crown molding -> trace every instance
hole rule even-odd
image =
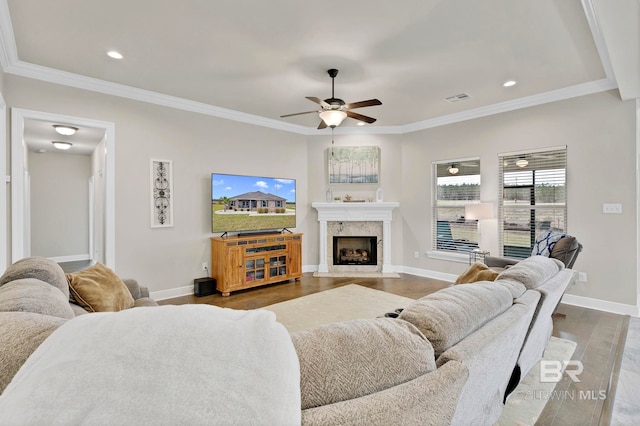
[[[606,43],[598,20],[593,0],[582,0],[582,6],[597,50],[606,75],[608,79],[614,80],[615,78],[611,61],[606,47]]]
[[[0,3],[0,65],[5,72],[10,67],[11,63],[17,60],[17,50],[13,33],[13,29],[8,7],[8,4],[6,0],[2,0]]]
[[[474,119],[539,105],[573,98],[615,89],[617,88],[616,82],[609,79],[602,79],[543,93],[504,102],[457,113],[426,120],[401,126],[402,129],[400,133],[404,134]]]
[[[94,78],[16,60],[8,68],[6,72],[20,76],[100,93],[177,109],[260,126],[296,133],[305,134],[309,129],[305,127],[280,121],[199,102],[121,84],[106,81]]]
[[[307,127],[178,97],[111,82],[25,62],[19,60],[10,17],[7,0],[0,0],[0,64],[6,73],[133,100],[249,124],[309,136],[330,134],[330,129],[319,130],[312,127]],[[607,77],[603,79],[470,110],[398,126],[387,126],[339,127],[334,130],[334,134],[392,134],[399,135],[474,119],[524,108],[610,90],[617,88],[608,54],[595,12],[592,0],[582,0],[584,10]]]

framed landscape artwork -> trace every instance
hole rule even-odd
[[[380,148],[376,146],[354,146],[352,147],[332,147],[328,149],[328,168],[329,184],[351,184],[355,183],[372,184],[379,184],[380,156]]]

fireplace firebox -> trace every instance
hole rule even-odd
[[[333,236],[333,265],[377,265],[377,236]]]

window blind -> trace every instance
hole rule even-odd
[[[465,220],[465,205],[480,202],[480,160],[476,158],[433,163],[433,204],[432,247],[435,250],[458,252],[468,252],[478,247],[477,221],[471,221]]]
[[[498,215],[499,231],[499,245],[503,256],[515,258],[525,258],[531,255],[537,235],[550,229],[565,231],[567,227],[566,220],[567,216],[566,169],[567,153],[566,146],[547,150],[505,154],[499,154],[499,178],[500,186]]]

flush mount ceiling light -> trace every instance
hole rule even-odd
[[[67,136],[74,135],[78,130],[78,128],[76,127],[64,125],[53,125],[53,126],[55,130],[58,134]]]
[[[72,147],[72,143],[68,142],[60,141],[52,141],[52,145],[53,144],[55,148],[62,150],[67,150]]]
[[[108,56],[114,59],[123,59],[123,55],[120,53],[114,50],[110,50],[112,51],[108,51],[107,54]]]
[[[448,169],[448,172],[453,175],[457,174],[459,171],[459,169],[456,164],[452,164]]]
[[[338,110],[325,110],[320,113],[319,116],[324,122],[326,126],[334,128],[340,125],[347,116],[346,112]]]
[[[503,83],[503,87],[512,87],[516,85],[517,83],[517,82],[513,80],[509,80]]]
[[[529,164],[528,160],[522,157],[515,162],[515,163],[518,167],[523,168],[527,166]]]

